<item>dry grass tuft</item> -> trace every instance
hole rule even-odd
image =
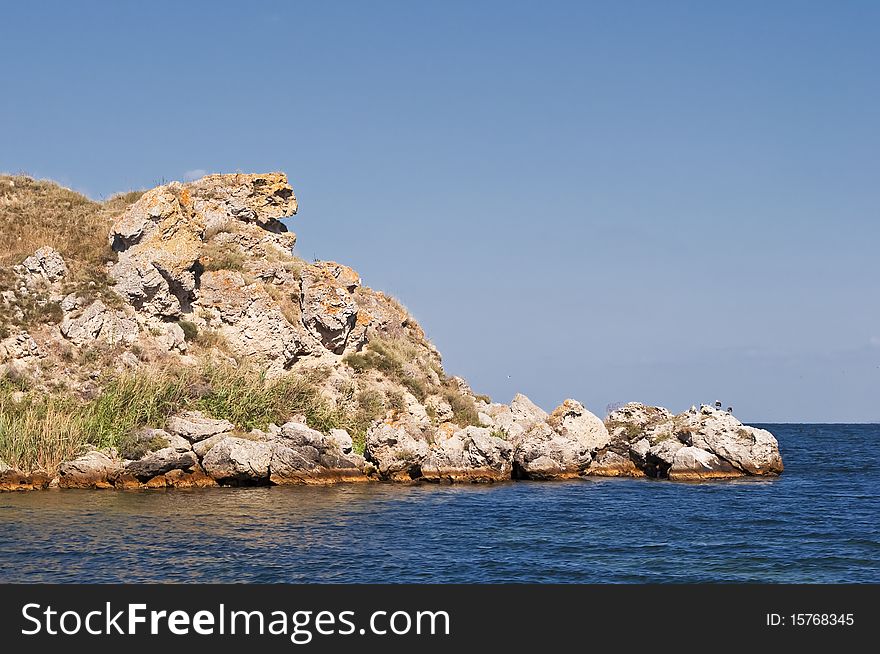
[[[109,228],[125,209],[143,194],[139,191],[119,194],[102,203],[95,202],[80,194],[49,181],[36,180],[29,177],[0,175],[0,285],[8,287],[11,276],[11,267],[19,263],[40,247],[50,246],[59,251],[67,263],[72,283],[86,285],[90,281],[106,283],[103,266],[115,256],[107,241]]]

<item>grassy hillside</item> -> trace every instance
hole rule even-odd
[[[109,227],[127,207],[142,195],[142,190],[119,194],[102,203],[96,202],[78,193],[50,181],[38,180],[25,176],[0,175],[0,291],[13,289],[15,280],[11,267],[20,263],[40,247],[51,246],[62,255],[69,268],[69,274],[65,281],[65,291],[89,290],[90,294],[104,296],[107,285],[105,264],[115,256],[107,240]],[[11,313],[0,308],[0,323],[12,323]],[[26,317],[22,322],[28,322],[34,318],[32,307],[24,306]]]

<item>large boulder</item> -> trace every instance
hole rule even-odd
[[[350,268],[331,261],[325,261],[305,266],[301,272],[302,283],[301,298],[302,320],[309,332],[322,343],[325,348],[340,355],[346,348],[350,334],[357,323],[359,307],[354,297],[354,292],[360,285],[360,279],[357,273]]]
[[[257,485],[269,483],[270,465],[273,454],[273,447],[271,443],[251,440],[232,436],[227,436],[221,440],[205,454],[202,460],[202,466],[207,474],[218,482],[227,485]]]
[[[711,453],[696,447],[685,446],[676,451],[671,465],[668,471],[668,479],[675,481],[698,481],[742,477],[742,472],[726,461],[717,457]]]
[[[116,455],[115,450],[93,450],[71,461],[62,463],[59,467],[59,486],[63,488],[111,488],[115,479],[123,470],[123,463]]]
[[[270,465],[270,481],[276,485],[295,484],[325,484],[346,481],[368,481],[364,470],[364,458],[352,452],[353,444],[351,437],[345,430],[335,429],[325,435],[300,422],[291,421],[281,426],[280,430],[270,437],[273,442],[273,456]]]
[[[546,423],[535,423],[526,432],[514,439],[515,447],[513,458],[513,474],[515,478],[542,480],[575,478],[584,475],[592,460],[590,449],[578,439],[558,434]]]
[[[576,440],[583,445],[593,454],[598,450],[607,446],[610,442],[610,435],[603,421],[590,412],[580,403],[574,400],[567,399],[548,416],[548,424],[562,437]]]
[[[96,300],[84,310],[82,314],[76,317],[66,316],[60,327],[62,335],[76,345],[88,345],[99,339],[104,342],[112,344],[123,343],[130,346],[137,338],[140,330],[136,320],[121,310],[110,309],[100,300]]]
[[[328,434],[325,440],[326,443],[329,448],[336,448],[340,453],[347,454],[352,452],[354,444],[351,436],[345,429],[331,429]]]
[[[483,411],[491,420],[491,425],[506,435],[507,440],[515,442],[524,434],[536,425],[546,425],[549,417],[545,411],[533,403],[527,396],[517,393],[513,399],[510,405],[491,403],[483,407]]]
[[[421,465],[429,455],[429,445],[415,426],[402,422],[392,423],[384,422],[373,426],[367,433],[365,443],[365,459],[375,465],[381,479],[393,481],[410,481],[422,476]]]
[[[234,425],[227,420],[220,420],[209,418],[200,411],[187,411],[170,417],[167,421],[167,429],[171,434],[180,436],[192,443],[198,442],[220,434],[226,434],[234,430]]]
[[[656,477],[666,477],[671,466],[672,466],[678,451],[686,446],[676,438],[670,436],[650,446],[638,460],[649,476]],[[644,439],[640,442],[643,444],[648,440]],[[634,447],[633,452],[639,452]]]
[[[421,463],[421,479],[428,481],[473,482],[490,482],[510,480],[512,472],[512,445],[505,440],[493,434],[490,429],[470,426],[455,432],[450,436],[439,438],[430,448],[427,455]]]
[[[784,469],[777,441],[771,433],[765,430],[744,425],[730,413],[704,405],[699,411],[685,413],[677,416],[679,437],[685,444],[705,450],[729,462],[744,473],[752,475],[780,474]]]
[[[124,473],[132,476],[143,483],[154,477],[165,474],[173,470],[179,470],[185,472],[191,472],[199,467],[198,460],[192,449],[181,452],[172,447],[167,447],[147,454],[138,460],[126,463]]]
[[[272,443],[272,456],[270,462],[270,482],[277,485],[316,484],[320,485],[341,482],[368,481],[368,477],[364,472],[364,459],[356,454],[343,454],[333,447],[324,447],[320,448],[309,445],[294,447],[287,445],[283,439]]]

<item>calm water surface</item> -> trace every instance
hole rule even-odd
[[[316,488],[259,488],[162,491],[54,491],[0,495],[0,582],[749,582],[880,582],[880,454],[880,425],[774,425],[769,427],[780,441],[787,472],[779,479],[693,484],[617,479],[540,483],[521,482],[488,486],[398,486],[377,484]]]

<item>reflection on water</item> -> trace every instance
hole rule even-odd
[[[137,491],[54,491],[0,495],[0,581],[181,582],[602,582],[798,581],[809,582],[880,582],[880,513],[876,483],[880,429],[876,426],[775,426],[788,470],[781,479],[701,484],[675,484],[646,480],[603,479],[552,483],[513,483],[490,486],[409,486],[357,484],[323,488],[298,487]],[[817,447],[833,465],[816,466]]]

